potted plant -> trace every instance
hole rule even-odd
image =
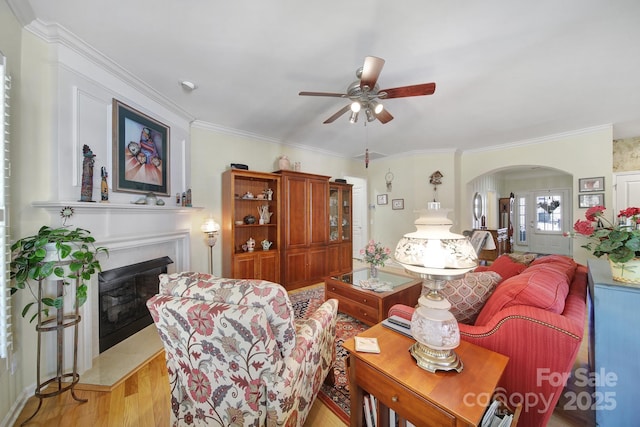
[[[88,230],[77,228],[73,229],[68,227],[52,228],[43,225],[35,235],[21,238],[12,245],[12,260],[10,264],[10,277],[14,282],[11,291],[12,295],[20,289],[28,289],[35,301],[26,304],[21,313],[24,318],[38,299],[37,289],[32,288],[32,284],[45,279],[63,280],[64,285],[68,285],[78,279],[79,283],[76,292],[76,303],[78,307],[86,302],[87,296],[87,282],[97,272],[101,272],[101,266],[97,256],[101,253],[108,254],[108,249],[94,246],[95,239]],[[49,307],[61,308],[63,297],[59,295],[55,298],[45,297],[41,299],[43,313],[45,317],[49,315]],[[34,320],[38,314],[37,310],[30,320]]]

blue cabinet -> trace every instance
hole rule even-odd
[[[589,327],[590,331],[589,354],[593,375],[592,379],[595,383],[595,394],[591,400],[596,410],[596,422],[599,427],[640,425],[640,402],[638,401],[640,385],[640,285],[622,283],[613,280],[608,260],[593,259],[588,261],[589,273],[590,315]]]

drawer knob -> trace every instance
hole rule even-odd
[[[363,302],[365,302],[366,304],[367,300],[366,297],[365,299],[364,297]]]
[[[331,287],[333,288],[330,290],[335,291],[335,287]]]
[[[399,400],[397,395],[393,395],[391,399],[393,403],[398,402],[398,400]]]

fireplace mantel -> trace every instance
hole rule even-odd
[[[32,206],[44,209],[50,211],[58,211],[67,206],[79,211],[85,210],[90,211],[102,211],[106,212],[119,210],[138,211],[146,213],[185,213],[202,210],[204,207],[192,207],[174,206],[166,205],[162,206],[154,205],[147,205],[131,203],[127,204],[119,203],[86,202],[70,201],[40,201],[32,203]]]

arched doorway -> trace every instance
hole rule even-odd
[[[571,230],[573,214],[573,176],[561,170],[540,166],[521,165],[491,171],[470,181],[467,187],[469,199],[477,193],[481,194],[485,202],[486,224],[488,229],[497,228],[500,222],[498,204],[498,199],[515,195],[511,217],[513,232],[511,239],[512,251],[551,254],[573,255],[572,240],[564,237],[563,233]],[[478,225],[476,221],[474,228]]]

